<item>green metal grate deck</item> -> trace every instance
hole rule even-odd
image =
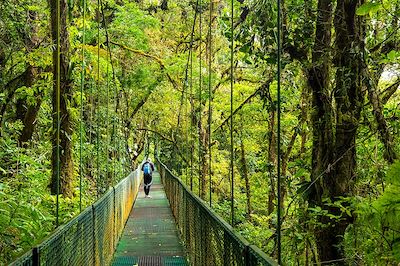
[[[163,186],[162,186],[159,173],[155,172],[153,175],[153,184],[151,188],[150,194],[152,198],[144,198],[143,185],[140,187],[140,192],[128,219],[122,236],[119,242],[114,257],[113,266],[132,266],[136,265],[141,266],[149,265],[160,266],[164,266],[187,265],[182,244],[179,239],[176,226]]]

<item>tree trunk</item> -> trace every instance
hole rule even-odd
[[[308,124],[308,108],[310,105],[310,101],[309,97],[310,91],[307,83],[302,89],[301,104],[300,108],[301,112],[301,119],[304,120],[306,125]],[[300,129],[301,141],[300,149],[298,157],[301,158],[302,155],[305,154],[306,150],[306,144],[308,135],[304,123],[303,125]]]
[[[367,80],[366,85],[368,92],[369,100],[372,107],[374,116],[377,123],[379,133],[378,136],[385,148],[384,157],[389,163],[393,163],[397,159],[397,155],[395,150],[393,137],[390,131],[383,113],[383,105],[379,96],[377,92],[372,80],[366,72],[364,76]]]
[[[362,59],[361,52],[364,48],[362,42],[363,37],[360,31],[361,26],[355,13],[357,7],[358,1],[338,0],[335,15],[335,29],[336,35],[335,46],[336,52],[335,63],[337,68],[336,75],[336,86],[335,90],[336,114],[335,157],[334,176],[329,177],[332,179],[326,181],[327,187],[327,196],[333,201],[337,200],[341,197],[345,197],[351,195],[356,173],[356,149],[355,145],[356,137],[361,110],[363,105],[364,93],[362,92],[361,75]],[[339,260],[344,259],[344,252],[341,247],[341,243],[347,226],[352,222],[353,218],[336,207],[329,207],[328,210],[335,215],[342,217],[337,223],[327,227],[317,239],[317,244],[323,247],[320,251],[320,260]],[[328,223],[329,218],[325,218],[325,222]],[[344,264],[343,260],[338,264]]]
[[[332,117],[332,108],[329,87],[329,63],[331,44],[332,8],[333,4],[331,0],[318,0],[318,6],[315,36],[315,40],[312,55],[312,66],[308,72],[308,82],[312,92],[312,104],[311,123],[313,131],[312,165],[311,178],[315,183],[310,192],[309,200],[310,206],[321,206],[323,195],[328,188],[326,182],[327,180],[331,180],[331,172],[325,170],[330,168],[333,157],[332,149],[334,144]],[[329,238],[335,239],[335,235],[332,236],[329,230],[316,226],[315,233],[317,245],[321,260],[326,260],[331,257],[330,252],[335,249],[329,242]],[[322,219],[321,223],[326,222]]]
[[[34,131],[36,120],[37,115],[41,105],[43,94],[40,90],[34,94],[36,101],[32,104],[28,103],[26,99],[19,99],[17,102],[17,116],[22,122],[24,127],[23,128],[19,140],[20,145],[26,145],[27,143],[32,137]],[[27,51],[29,52],[36,48],[39,45],[38,30],[35,22],[38,18],[38,14],[34,11],[28,11],[28,16],[30,25],[31,35],[26,37],[25,44]],[[41,69],[31,65],[29,65],[26,71],[25,76],[25,87],[32,87],[36,81],[37,77],[40,73]]]
[[[21,120],[23,124],[23,128],[21,132],[19,139],[20,146],[27,145],[30,140],[31,140],[35,127],[36,123],[36,119],[41,106],[43,94],[40,92],[35,95],[36,97],[36,101],[33,105],[29,104],[25,101],[19,102],[17,104],[17,110],[21,108],[21,106],[24,110],[22,114],[23,114],[23,116]],[[17,113],[20,114],[22,113]]]
[[[4,103],[1,105],[0,110],[0,125],[1,129],[0,132],[0,136],[2,136],[3,124],[7,109],[12,100],[17,89],[24,84],[24,80],[26,73],[27,70],[21,74],[11,80],[5,85],[4,90],[4,91],[6,95]],[[2,88],[0,88],[0,89],[4,89]]]
[[[247,212],[246,212],[248,221],[249,220],[251,220],[252,207],[251,202],[251,196],[250,181],[248,171],[244,144],[242,139],[241,140],[240,164],[241,166],[240,169],[241,175],[245,182],[246,199],[247,205]]]
[[[73,176],[73,163],[71,139],[72,135],[72,123],[68,105],[72,100],[72,80],[69,74],[69,66],[70,62],[69,55],[69,38],[67,22],[68,8],[66,0],[60,0],[60,7],[61,11],[60,18],[60,24],[61,28],[60,35],[60,53],[61,51],[60,60],[60,130],[60,184],[59,189],[60,193],[67,197],[71,197],[73,194],[72,186]],[[53,79],[54,81],[52,99],[53,111],[52,160],[52,175],[50,187],[52,195],[57,193],[57,106],[57,89],[56,78],[58,74],[56,66],[57,64],[57,52],[54,48],[53,57]],[[49,1],[51,10],[51,27],[53,43],[56,44],[57,34],[57,12],[56,1]]]
[[[329,165],[333,158],[332,150],[333,142],[332,109],[329,88],[329,63],[331,43],[332,6],[332,0],[319,0],[316,25],[315,40],[312,56],[312,66],[309,71],[308,76],[309,85],[312,90],[312,105],[311,122],[313,130],[312,165],[312,171],[311,175],[313,180],[319,177]],[[321,203],[323,186],[322,182],[328,175],[328,173],[317,181],[311,195],[310,201],[315,204]]]
[[[268,125],[269,123],[268,144],[268,160],[269,178],[270,184],[268,196],[268,215],[272,214],[274,210],[275,203],[274,202],[276,197],[275,188],[275,174],[273,170],[276,163],[277,162],[276,155],[275,150],[276,152],[276,147],[275,124],[275,110],[271,110],[269,116],[269,120]]]
[[[335,99],[335,112],[332,112],[332,100],[329,93],[329,53],[331,37],[332,4],[330,0],[320,0],[318,4],[318,13],[315,43],[313,53],[313,67],[309,74],[309,82],[313,92],[313,112],[312,116],[313,136],[312,171],[312,179],[315,183],[309,199],[310,204],[319,206],[330,213],[341,218],[333,222],[328,216],[322,216],[318,218],[320,226],[316,225],[315,234],[320,261],[328,261],[335,260],[338,265],[345,264],[344,253],[341,244],[346,228],[352,221],[352,216],[342,212],[339,207],[326,206],[323,200],[327,199],[333,202],[352,193],[351,188],[355,177],[356,161],[356,154],[355,143],[360,114],[363,103],[363,94],[361,88],[361,53],[356,51],[363,51],[363,46],[361,32],[355,13],[358,1],[338,0],[335,15],[335,31],[336,35],[335,46],[336,54],[334,60],[336,71],[334,95]],[[336,127],[332,122],[333,113],[335,113]]]

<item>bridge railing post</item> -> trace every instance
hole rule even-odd
[[[117,240],[118,238],[116,228],[116,207],[115,192],[115,188],[114,186],[112,187],[113,193],[113,231],[112,235],[113,235],[112,239],[113,243],[113,251],[117,250],[116,249]]]
[[[32,250],[32,265],[35,266],[39,266],[40,264],[40,252],[38,247],[34,247]]]
[[[228,266],[231,265],[231,243],[228,238],[228,234],[225,230],[224,232],[224,237],[223,244],[224,248],[223,263],[224,266]]]
[[[93,252],[93,265],[95,266],[96,264],[97,258],[96,253],[96,230],[95,213],[95,209],[94,205],[91,205],[92,209],[92,234]]]
[[[249,245],[246,245],[243,250],[243,252],[244,262],[245,266],[249,266],[251,265],[250,254],[250,250]]]

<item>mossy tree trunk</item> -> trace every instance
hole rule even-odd
[[[23,128],[19,140],[20,145],[27,145],[31,139],[35,128],[36,120],[42,101],[43,93],[42,91],[34,91],[35,101],[34,103],[29,103],[27,98],[18,99],[16,105],[16,111],[17,119],[21,120],[23,124]],[[28,11],[28,18],[31,34],[25,38],[25,47],[28,52],[30,52],[39,46],[40,40],[38,36],[38,29],[36,21],[39,20],[37,11]],[[43,70],[39,68],[28,63],[27,70],[25,71],[24,84],[27,88],[32,87],[35,83],[39,74]]]
[[[72,99],[72,80],[70,74],[70,50],[68,28],[67,24],[68,6],[66,0],[60,0],[61,9],[60,20],[61,31],[60,32],[60,96],[60,154],[60,185],[59,189],[60,193],[67,197],[71,197],[73,194],[72,184],[73,178],[73,164],[72,145],[71,140],[73,131],[72,126],[71,116],[69,112],[69,104]],[[54,80],[52,97],[53,115],[52,154],[52,174],[50,186],[52,195],[57,193],[57,103],[57,89],[56,78],[58,74],[56,66],[57,62],[57,50],[55,46],[53,53],[53,80]],[[57,34],[57,12],[56,1],[50,1],[51,21],[51,28],[53,43],[56,44]]]
[[[336,10],[334,14],[332,0],[320,0],[318,4],[318,14],[316,26],[316,33],[313,54],[313,66],[310,70],[308,80],[313,93],[312,105],[313,109],[312,117],[313,137],[312,166],[312,179],[315,183],[310,194],[309,203],[313,206],[318,206],[339,218],[334,220],[324,215],[318,216],[319,224],[315,229],[316,240],[320,261],[328,261],[335,260],[339,265],[345,263],[342,245],[343,236],[348,226],[353,220],[352,214],[343,212],[339,207],[326,203],[336,201],[344,197],[352,195],[352,185],[356,176],[356,151],[355,144],[364,95],[362,91],[361,76],[363,42],[362,23],[361,19],[356,16],[355,12],[359,2],[357,1],[338,0]],[[334,88],[330,88],[330,68],[332,64],[336,67],[336,71]],[[332,16],[336,33],[335,46],[331,47]],[[332,48],[335,53],[332,62],[330,52]],[[333,89],[334,99],[330,96]]]

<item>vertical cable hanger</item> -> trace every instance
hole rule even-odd
[[[113,183],[115,182],[116,178],[116,165],[117,159],[116,161],[117,153],[117,118],[118,120],[117,114],[118,116],[117,109],[117,87],[115,83],[114,91],[114,95],[115,111],[115,116],[113,119]]]
[[[86,9],[86,0],[83,0],[83,24],[82,43],[81,58],[82,56],[81,75],[80,100],[81,104],[80,113],[80,138],[79,136],[80,142],[80,147],[79,152],[80,156],[79,177],[80,175],[79,182],[79,207],[80,213],[82,210],[82,190],[83,168],[83,125],[84,113],[83,100],[83,96],[85,77],[85,57],[84,53],[85,37],[85,31]]]
[[[193,112],[193,64],[193,52],[191,48],[190,55],[190,189],[192,192],[193,188],[193,153],[194,149],[193,144],[193,121],[192,116],[194,115]]]
[[[234,0],[231,0],[231,52],[231,56],[230,61],[231,59],[230,74],[230,162],[231,184],[231,223],[233,227],[234,225],[234,156],[233,151],[234,153],[233,142],[233,100],[234,78],[233,69],[234,71]]]
[[[208,163],[209,185],[209,204],[211,208],[212,206],[212,175],[211,171],[212,167],[212,162],[211,139],[211,133],[212,111],[211,104],[213,95],[212,94],[212,72],[211,74],[212,68],[212,20],[213,4],[213,0],[210,0],[209,21],[209,29],[208,36],[209,34],[208,43],[209,52],[208,71],[208,80],[209,78],[208,86],[208,99],[209,97],[208,106],[208,130],[209,134],[208,147],[209,156],[208,157],[209,161]]]
[[[97,39],[97,43],[98,41],[97,50],[97,106],[100,107],[100,54],[100,16],[101,12],[100,7],[100,0],[97,0],[97,10],[98,18]],[[96,110],[97,115],[96,124],[96,135],[97,143],[96,147],[97,155],[97,184],[98,198],[100,195],[99,191],[100,171],[100,127],[99,129],[100,115],[99,110],[100,109]]]
[[[199,8],[199,4],[200,0],[196,1],[195,11],[192,29],[191,36],[189,54],[188,60],[186,68],[186,76],[185,80],[187,83],[188,77],[188,68],[190,64],[190,99],[189,97],[190,105],[190,113],[189,117],[190,121],[190,144],[189,142],[190,148],[190,189],[193,190],[193,152],[194,148],[192,136],[193,126],[193,120],[191,119],[194,114],[193,113],[193,59],[193,50],[194,36],[196,23],[197,15]],[[200,14],[200,18],[201,20],[201,16]],[[199,139],[200,141],[200,136]]]
[[[113,185],[113,182],[109,180],[109,149],[110,145],[109,138],[109,85],[109,64],[107,61],[106,64],[106,116],[105,126],[106,134],[105,146],[106,166],[106,171],[105,176],[107,183],[108,186]],[[109,42],[109,38],[106,19],[105,17],[104,10],[103,2],[100,0],[101,16],[103,18],[103,22],[106,38],[107,50],[111,65],[113,74],[113,78],[114,76],[114,71],[112,63],[112,59],[110,47]]]
[[[109,149],[109,65],[107,61],[106,72],[106,135],[105,147],[106,163],[106,172],[105,176],[108,183],[108,186],[110,186],[109,177],[109,153],[108,155]]]
[[[197,0],[195,8],[195,12],[194,16],[190,39],[189,54],[187,60],[185,71],[184,87],[182,96],[182,99],[185,103],[185,108],[184,113],[186,113],[189,120],[186,120],[186,138],[187,142],[186,151],[186,167],[185,182],[188,186],[188,176],[192,174],[192,167],[191,160],[188,159],[190,151],[189,147],[190,143],[189,136],[189,121],[191,116],[188,112],[188,103],[190,103],[191,96],[192,90],[192,51],[194,38],[194,34],[197,15],[197,11],[199,3],[199,0]],[[190,98],[189,99],[188,92],[188,86],[190,86]],[[188,81],[189,77],[189,65],[190,67],[190,85]],[[190,132],[192,129],[190,121]],[[190,182],[192,182],[192,175],[190,178]]]
[[[188,150],[189,142],[189,121],[186,119],[185,118],[186,122],[184,123],[186,126],[186,161],[187,159],[185,166],[185,182],[186,186],[188,184],[189,168],[189,159],[188,161],[189,153],[189,148]],[[185,83],[184,96],[184,102],[185,106],[184,111],[185,115],[188,115],[188,75],[186,71]],[[189,52],[189,57],[190,55],[190,50]]]
[[[199,120],[198,124],[199,142],[199,167],[198,186],[198,194],[200,197],[201,191],[201,182],[202,174],[201,163],[203,159],[202,156],[202,149],[201,136],[202,114],[202,1],[200,1],[199,9],[199,35],[200,33],[199,42],[199,91],[198,95],[199,99]]]
[[[59,204],[60,182],[60,122],[61,124],[60,117],[60,102],[61,98],[60,85],[60,58],[61,54],[60,49],[60,43],[61,25],[60,20],[61,12],[60,1],[57,0],[56,9],[57,23],[56,28],[57,26],[56,53],[57,56],[56,61],[56,75],[57,73],[56,82],[56,100],[57,118],[56,143],[57,147],[56,148],[56,180],[57,178],[56,184],[57,188],[56,189],[56,227],[60,226],[59,225]]]
[[[105,126],[106,134],[105,148],[106,162],[106,172],[105,176],[108,183],[107,186],[113,185],[113,181],[112,179],[110,183],[109,176],[109,149],[110,145],[109,126],[109,86],[110,88],[109,79],[109,64],[110,63],[106,62],[106,114],[106,128]],[[109,57],[112,70],[112,75],[114,79],[115,77],[114,68],[113,68],[111,51],[110,47],[108,31],[107,24],[104,12],[104,9],[103,2],[100,0],[101,14],[103,19],[103,23],[105,31],[107,48],[108,55]]]
[[[186,129],[187,149],[187,156],[186,154],[187,162],[187,166],[186,177],[187,175],[186,181],[186,185],[188,185],[190,181],[191,169],[191,159],[190,161],[191,153],[190,147],[191,127],[191,116],[190,99],[191,95],[190,94],[190,87],[187,89],[188,91],[186,94],[186,102],[185,100],[187,117]],[[191,57],[192,52],[190,48],[189,56]],[[187,85],[190,86],[189,84]]]
[[[281,265],[281,204],[281,146],[281,94],[280,96],[281,90],[281,55],[282,51],[281,42],[281,0],[277,0],[277,8],[278,12],[277,19],[277,194],[278,192],[277,199],[277,234],[278,264]]]
[[[100,0],[101,10],[105,32],[107,47],[108,54],[111,66],[112,74],[112,79],[114,82],[114,98],[115,102],[117,101],[117,92],[116,77],[115,72],[110,45],[110,38],[108,32],[108,28],[107,21],[105,18],[103,2]],[[108,154],[110,146],[113,145],[113,150],[114,148],[113,155],[112,166],[113,170],[111,184],[114,184],[115,178],[115,170],[116,140],[115,142],[116,127],[115,123],[116,119],[114,118],[112,123],[113,123],[112,133],[110,137],[107,136],[107,150],[106,148],[107,156],[107,176],[109,172],[109,154]],[[107,63],[107,132],[109,132],[108,126],[109,122],[109,95],[109,67]],[[115,111],[117,114],[117,102],[115,104]],[[112,139],[114,136],[114,142]],[[110,143],[113,142],[113,144]]]

